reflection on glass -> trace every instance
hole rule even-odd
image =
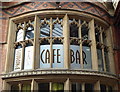
[[[49,92],[49,83],[39,83],[38,86],[38,92]]]
[[[95,31],[95,34],[96,42],[100,42],[100,33],[97,31]]]
[[[88,32],[89,30],[87,26],[83,25],[81,29],[82,38],[85,40],[88,40],[89,39]]]
[[[62,25],[57,23],[55,24],[54,24],[53,28],[53,32],[52,36],[55,37],[62,37],[63,36],[63,32]]]
[[[78,28],[76,24],[71,24],[70,27],[70,37],[78,37]]]
[[[26,31],[25,37],[25,41],[26,40],[33,38],[34,38],[34,28],[31,26],[29,26]]]
[[[48,24],[42,24],[40,30],[40,37],[50,37],[50,28]]]
[[[106,85],[101,84],[100,86],[101,92],[107,92],[106,89]]]
[[[54,45],[53,46],[53,60],[52,64],[53,62],[52,67],[55,68],[63,68],[64,66],[64,55],[63,51],[64,53],[63,46],[64,45],[56,44]]]
[[[83,46],[83,63],[84,69],[91,69],[92,67],[91,52],[91,51],[90,47],[86,46]]]
[[[32,69],[33,63],[33,48],[32,44],[28,43],[25,48],[25,52],[24,63],[24,69]]]
[[[109,62],[108,51],[104,51],[105,61],[106,67],[106,71],[109,72],[110,71]]]
[[[23,41],[24,38],[23,35],[24,32],[23,29],[19,29],[17,33],[16,41],[19,42],[19,41]]]
[[[12,85],[11,88],[11,92],[19,92],[19,86],[17,85]]]
[[[72,83],[72,92],[82,92],[82,88],[80,83]]]
[[[85,84],[85,92],[94,92],[94,85],[92,84]]]
[[[104,71],[103,59],[102,54],[102,50],[101,49],[97,49],[98,62],[98,67],[99,71]]]
[[[55,92],[59,92],[57,91],[64,92],[64,84],[62,83],[52,83],[52,91]]]
[[[80,46],[74,45],[70,45],[70,58],[71,64],[70,68],[73,69],[80,69],[81,68],[80,61]]]
[[[31,92],[31,85],[29,84],[23,84],[22,87],[22,92]]]

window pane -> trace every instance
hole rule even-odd
[[[88,26],[83,25],[81,29],[82,38],[85,40],[88,40],[89,38],[88,31],[90,30],[86,27]]]
[[[106,90],[106,86],[104,85],[100,85],[101,92],[108,92]]]
[[[26,31],[25,37],[26,41],[28,39],[34,38],[34,28],[31,26],[29,26]]]
[[[38,89],[39,91],[37,92],[45,92],[43,91],[48,92],[49,92],[49,83],[39,83],[38,85]]]
[[[91,51],[90,47],[86,46],[83,46],[83,52],[82,50],[83,54],[83,60],[84,68],[87,69],[91,69],[92,67],[91,52]]]
[[[62,52],[64,52],[62,43],[61,45],[59,44],[54,44],[53,47],[53,62],[52,67],[55,68],[63,68],[64,66],[64,53]]]
[[[17,85],[12,85],[11,88],[11,92],[19,92],[19,86]]]
[[[99,71],[104,71],[103,59],[102,54],[102,50],[101,49],[97,49],[98,62],[98,67]]]
[[[57,24],[54,24],[53,28],[53,32],[52,36],[55,37],[62,37],[63,35],[63,29],[61,24],[55,23]]]
[[[82,92],[82,89],[81,84],[77,83],[72,83],[72,92]]]
[[[16,40],[17,42],[22,41],[23,41],[24,37],[23,36],[24,32],[23,29],[19,29],[16,36],[17,36]]]
[[[22,92],[31,92],[31,86],[28,84],[23,84],[22,87]]]
[[[33,46],[27,46],[29,47],[25,47],[25,52],[24,65],[24,69],[32,69],[33,63]]]
[[[50,28],[48,24],[42,24],[41,28],[40,29],[40,37],[50,37]]]
[[[14,71],[17,71],[22,69],[21,64],[22,66],[22,48],[18,48],[20,49],[15,49],[15,53],[14,66]]]
[[[106,67],[106,71],[109,72],[110,72],[109,61],[108,52],[106,51],[104,51],[105,61]]]
[[[78,37],[78,28],[76,24],[71,24],[70,27],[70,37]]]
[[[80,46],[74,45],[70,45],[70,51],[71,65],[71,69],[80,69],[81,65],[80,67]]]
[[[40,68],[50,68],[50,45],[41,45],[40,48]]]
[[[85,84],[85,92],[95,92],[93,91],[94,89],[94,85],[92,84]]]
[[[62,83],[52,83],[52,91],[56,92],[57,91],[64,92],[64,84]]]
[[[96,42],[100,42],[100,33],[99,32],[95,30],[95,34]]]
[[[113,92],[112,86],[108,86],[108,92]]]

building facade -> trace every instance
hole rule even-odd
[[[111,92],[115,90],[117,91],[119,84],[118,69],[119,63],[117,66],[116,63],[117,62],[114,49],[115,43],[115,36],[113,23],[113,19],[109,13],[107,8],[104,3],[96,2],[21,2],[23,3],[15,2],[11,2],[7,3],[2,3],[2,7],[1,14],[0,18],[2,22],[2,37],[0,46],[1,46],[1,68],[1,80],[0,78],[1,86],[1,90],[10,90],[14,92],[15,90],[19,91],[20,90],[24,91],[28,90],[29,91],[33,90],[44,91],[42,90],[49,91],[49,90],[56,91],[61,91],[70,90],[73,92],[80,91],[89,91],[93,92],[95,90],[99,90],[107,92]]]

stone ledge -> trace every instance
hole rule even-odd
[[[58,69],[59,70],[55,69],[54,70],[52,69],[50,70],[40,70],[26,71],[12,72],[6,74],[2,74],[1,77],[4,79],[9,78],[20,77],[27,76],[42,75],[54,75],[52,74],[61,75],[68,75],[66,74],[70,75],[68,74],[75,75],[81,75],[94,76],[109,77],[110,78],[117,79],[117,76],[116,75],[104,72],[95,71],[91,70],[69,70],[65,69],[67,70],[63,69],[62,70]]]

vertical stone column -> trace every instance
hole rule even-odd
[[[92,39],[91,51],[92,65],[92,69],[94,70],[98,70],[98,66],[97,53],[96,47],[95,34],[95,30],[94,23],[94,19],[92,19],[89,23],[89,36],[91,41]]]
[[[70,82],[69,78],[68,78],[65,83],[64,86],[64,90],[70,92],[71,88],[70,87]]]
[[[114,53],[113,50],[113,44],[112,31],[111,27],[110,26],[107,30],[107,44],[109,48],[108,53],[109,58],[110,72],[114,74],[115,72],[115,66],[114,60],[113,56],[114,58],[113,53]]]
[[[82,83],[82,92],[85,92],[85,83]]]
[[[5,66],[5,73],[7,73],[11,71],[12,71],[13,67],[14,59],[14,44],[16,35],[16,31],[17,29],[16,24],[12,21],[14,20],[10,20],[9,25],[9,27],[8,32],[9,30],[8,38],[7,43],[8,41],[7,48],[7,52]]]
[[[70,38],[69,33],[70,35],[69,28],[69,19],[67,15],[68,14],[66,14],[63,20],[63,31],[64,43],[63,42],[64,48],[64,68],[69,69],[70,65],[70,58],[69,60],[70,56],[69,57],[70,53],[69,55],[70,51],[69,47],[70,45],[69,36]]]
[[[39,23],[40,25],[40,20],[38,16],[36,15],[35,14],[34,25],[34,45],[33,43],[34,48],[33,61],[33,69],[39,68],[40,62],[39,64],[40,59],[39,61],[40,55],[40,51],[39,46],[40,48],[39,43],[39,39],[40,35],[39,37],[40,33],[40,28]]]
[[[97,91],[97,90],[100,91],[100,81],[97,81],[94,85],[94,90]]]
[[[10,86],[11,87],[4,79],[3,81],[3,89],[4,91],[9,90],[11,90]]]
[[[39,91],[38,90],[38,86],[37,82],[33,79],[32,78],[31,87],[31,92]]]

